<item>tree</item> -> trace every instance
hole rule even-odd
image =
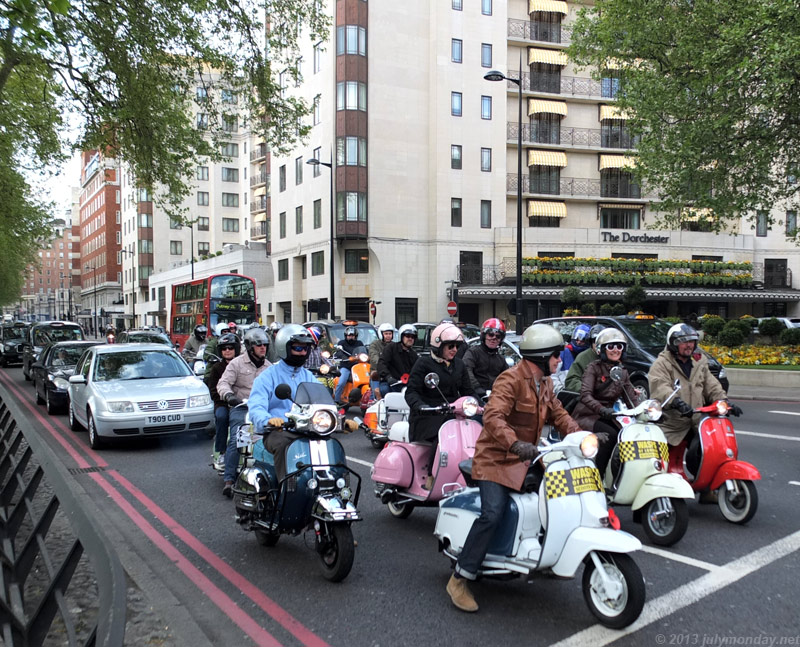
[[[644,307],[646,300],[646,291],[638,284],[636,284],[627,288],[623,295],[623,304],[630,311],[636,311],[640,310]]]
[[[597,66],[598,71],[613,67],[613,76],[620,76],[618,102],[628,113],[631,133],[641,135],[636,173],[648,186],[658,187],[662,216],[659,224],[677,224],[682,208],[713,209],[712,229],[720,230],[726,221],[760,209],[768,210],[778,200],[795,198],[798,190],[800,135],[800,75],[800,16],[794,1],[728,0],[677,3],[669,0],[600,0],[581,11],[575,24],[569,55],[578,65]]]
[[[264,137],[273,150],[283,151],[309,130],[301,121],[311,108],[302,101],[285,95],[275,77],[284,72],[286,79],[300,80],[299,41],[306,36],[315,42],[327,38],[328,21],[318,0],[179,0],[117,0],[112,3],[96,0],[73,3],[68,0],[9,0],[0,6],[0,157],[5,179],[18,174],[11,184],[22,193],[10,202],[7,184],[0,210],[0,223],[26,221],[14,231],[3,229],[0,243],[18,241],[20,253],[10,266],[5,256],[0,280],[19,273],[35,258],[22,236],[47,236],[41,229],[53,207],[37,201],[25,175],[61,162],[71,149],[98,149],[128,163],[141,188],[146,188],[169,214],[180,215],[179,204],[189,192],[188,180],[202,159],[223,159],[219,144],[229,139],[233,117]],[[197,110],[206,115],[201,123],[195,118]]]
[[[561,301],[569,308],[578,309],[585,300],[585,296],[579,287],[575,286],[570,286],[563,289],[561,296]]]

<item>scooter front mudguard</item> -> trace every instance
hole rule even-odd
[[[711,490],[716,490],[728,480],[735,480],[752,481],[761,480],[761,475],[758,469],[750,463],[736,460],[724,463],[718,470],[711,482],[710,487]]]
[[[647,478],[641,486],[631,506],[631,510],[638,510],[654,499],[662,497],[688,499],[694,499],[695,493],[690,484],[679,475],[672,473],[663,473],[653,475]]]
[[[584,560],[591,551],[601,551],[615,553],[630,553],[642,548],[642,544],[638,539],[626,532],[607,528],[599,528],[577,527],[569,536],[558,560],[551,568],[552,572],[559,577],[574,577],[578,569]]]

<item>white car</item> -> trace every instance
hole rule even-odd
[[[95,449],[108,443],[110,439],[137,436],[163,435],[187,432],[205,433],[214,430],[214,407],[207,386],[193,374],[186,362],[172,349],[160,344],[136,344],[94,345],[82,355],[73,374],[69,379],[69,421],[72,429],[88,428],[91,447]]]

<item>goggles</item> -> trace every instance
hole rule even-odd
[[[605,344],[604,347],[607,350],[617,350],[621,351],[625,349],[625,344],[623,343],[619,343],[615,342],[613,343]]]
[[[309,352],[309,346],[307,345],[294,345],[294,344],[290,346],[290,348],[293,352],[300,353],[305,353]]]

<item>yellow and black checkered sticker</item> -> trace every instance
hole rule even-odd
[[[545,477],[546,496],[550,499],[593,491],[603,491],[601,477],[599,471],[593,467],[580,467],[567,470],[547,471]]]
[[[620,451],[620,458],[622,462],[640,459],[660,459],[664,461],[668,461],[669,451],[667,443],[664,443],[651,440],[640,440],[636,441],[623,441],[619,443]]]

